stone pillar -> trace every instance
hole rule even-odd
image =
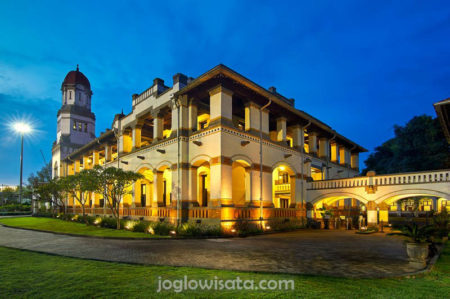
[[[260,115],[259,106],[252,102],[250,102],[246,104],[245,109],[245,131],[248,131],[259,132],[260,128]]]
[[[292,127],[292,133],[293,143],[293,147],[299,150],[303,150],[304,138],[304,134],[303,129],[300,125],[296,125]]]
[[[351,153],[351,168],[358,171],[359,169],[359,153],[354,152],[356,153]]]
[[[245,167],[245,203],[248,204],[251,202],[252,202],[252,184],[253,180],[252,171],[250,167]]]
[[[312,155],[317,155],[317,133],[313,132],[311,132],[308,134],[309,152]]]
[[[368,202],[367,207],[367,222],[368,226],[376,226],[378,223],[378,216],[377,207],[376,203],[372,201],[373,202]]]
[[[401,201],[399,200],[398,199],[396,203],[397,215],[400,216],[401,216]]]
[[[122,133],[119,139],[119,153],[126,153],[131,152],[132,146],[132,137],[124,133]]]
[[[219,161],[213,158],[210,168],[210,201],[213,206],[228,205],[232,205],[232,170],[231,161]]]
[[[339,151],[340,155],[340,164],[345,166],[349,166],[351,164],[350,159],[349,149],[344,147],[340,147]]]
[[[198,202],[199,206],[202,203],[198,201],[198,192],[197,173],[198,167],[194,166],[191,166],[189,172],[189,201],[194,204],[196,203],[194,202]]]
[[[163,139],[163,118],[161,115],[157,114],[158,115],[154,116],[153,123],[153,133],[154,141],[158,141]]]
[[[137,125],[133,127],[132,132],[132,150],[137,149],[141,147],[141,133],[142,127]]]
[[[281,142],[285,142],[286,140],[286,118],[284,117],[281,117],[277,118],[277,141]]]
[[[77,159],[74,164],[75,164],[74,173],[79,173],[80,171],[80,161],[81,160]]]
[[[188,119],[189,117],[189,125],[188,123],[189,130],[194,132],[197,131],[197,124],[198,110],[196,102],[193,100],[191,100],[189,104],[189,109],[188,107],[189,114]]]
[[[98,165],[99,165],[99,152],[95,150],[93,151],[92,160],[93,166]]]
[[[262,192],[263,198],[263,206],[273,207],[273,200],[272,183],[273,179],[272,178],[272,170],[268,168],[263,168],[263,188]]]
[[[307,159],[306,160],[304,163],[304,174],[307,178],[311,178],[311,160]]]
[[[131,197],[132,201],[131,204],[131,208],[135,208],[136,206],[136,194],[137,196],[136,188],[138,188],[141,186],[136,186],[137,184],[137,182],[133,182],[135,183],[132,183],[132,190]],[[140,194],[140,189],[139,192]]]
[[[328,160],[329,158],[329,142],[327,138],[323,137],[322,136],[319,140],[319,157],[322,159]]]
[[[112,151],[111,145],[107,144],[105,146],[105,163],[111,161],[111,157]]]
[[[227,89],[220,84],[209,91],[210,97],[210,126],[219,124],[221,125],[223,124],[228,126],[233,127],[232,116],[232,98],[233,92]]]
[[[334,141],[334,142],[331,143],[331,162],[338,163],[339,161],[339,147],[338,143]]]
[[[153,198],[152,207],[157,207],[162,204],[163,200],[162,198],[163,190],[163,172],[161,171],[154,170],[153,173]]]
[[[83,169],[90,169],[89,160],[89,156],[83,156]]]
[[[432,200],[432,206],[433,204],[432,209],[436,212],[438,212],[438,200],[435,196]]]

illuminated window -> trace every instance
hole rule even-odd
[[[75,120],[73,123],[73,129],[76,130],[77,128],[77,124]]]
[[[82,122],[78,123],[78,130],[81,131],[82,131],[82,123],[80,123]]]

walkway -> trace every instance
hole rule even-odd
[[[5,246],[73,257],[122,262],[158,265],[187,266],[217,269],[311,274],[354,277],[382,277],[403,275],[415,271],[408,264],[404,245],[401,239],[380,234],[366,235],[358,235],[350,231],[305,230],[293,232],[243,238],[224,239],[176,240],[117,240],[76,237],[2,227],[0,225],[0,246]]]

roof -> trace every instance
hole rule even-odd
[[[442,127],[445,136],[449,144],[450,142],[450,98],[448,98],[433,104],[437,115]]]
[[[282,107],[290,111],[300,118],[312,123],[319,128],[329,133],[343,141],[355,147],[353,148],[360,152],[367,152],[367,149],[338,133],[328,125],[305,112],[297,109],[293,107],[291,101],[277,92],[273,92],[264,88],[247,78],[226,66],[222,64],[220,64],[207,72],[201,75],[174,94],[176,96],[181,95],[186,93],[219,74],[227,76],[263,96]]]
[[[77,69],[69,72],[66,76],[62,84],[62,86],[69,84],[74,84],[72,85],[79,84],[80,84],[90,89],[90,83],[86,76],[81,72],[80,73],[79,68],[77,64]]]

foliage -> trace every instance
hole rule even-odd
[[[37,183],[33,188],[33,193],[37,200],[43,202],[48,202],[52,208],[54,215],[56,215],[58,209],[64,210],[65,204],[65,200],[64,196],[65,192],[63,188],[62,179],[56,178],[43,183]]]
[[[238,220],[232,225],[233,229],[237,232],[239,236],[249,236],[247,235],[262,233],[263,231],[260,226],[259,222],[250,221],[244,220]]]
[[[275,231],[289,231],[304,228],[306,227],[306,220],[302,218],[301,219],[297,219],[288,221],[282,220],[269,220],[266,226],[270,226],[270,230]]]
[[[104,168],[96,165],[92,171],[95,183],[95,191],[98,193],[103,194],[103,197],[106,201],[107,205],[111,210],[113,216],[116,220],[117,229],[121,228],[119,211],[120,209],[120,204],[124,196],[131,193],[130,186],[133,183],[144,176],[141,174],[130,171],[125,171],[119,168],[112,167]]]
[[[398,232],[394,232],[387,234],[390,235],[399,235],[408,237],[412,242],[417,243],[422,243],[430,241],[430,239],[433,234],[436,230],[434,226],[430,225],[419,226],[417,223],[413,222],[406,225],[400,227],[400,231]]]
[[[59,182],[62,191],[69,195],[73,198],[78,202],[79,202],[82,208],[82,212],[84,221],[88,224],[86,217],[85,208],[86,202],[87,204],[89,194],[98,190],[98,179],[97,172],[93,170],[89,169],[84,169],[79,173],[61,178]]]
[[[17,188],[14,189],[10,187],[5,187],[0,193],[0,200],[1,198],[0,204],[13,203],[18,203],[18,197]]]
[[[441,238],[444,237],[448,237],[448,235],[450,231],[449,227],[450,223],[449,218],[450,220],[447,210],[443,209],[440,213],[434,215],[433,219],[433,223],[436,229],[437,236]]]
[[[190,236],[194,237],[203,236],[220,236],[222,235],[222,231],[220,226],[209,225],[205,224],[200,224],[194,223],[190,222],[192,223],[185,223],[180,226],[177,230],[177,234],[181,236]]]
[[[170,234],[170,232],[175,230],[176,228],[172,224],[165,222],[152,222],[149,227],[151,227],[152,228],[155,235],[159,235],[166,236]]]
[[[373,170],[379,174],[384,174],[428,170],[445,169],[450,167],[450,149],[443,134],[442,129],[437,118],[432,118],[431,116],[424,115],[414,117],[404,126],[395,125],[394,129],[395,137],[375,148],[375,152],[371,154],[365,162],[366,168],[362,171],[365,175],[369,170]]]
[[[28,212],[32,209],[31,208],[30,204],[10,204],[6,205],[0,206],[0,212],[11,212],[24,211]]]

